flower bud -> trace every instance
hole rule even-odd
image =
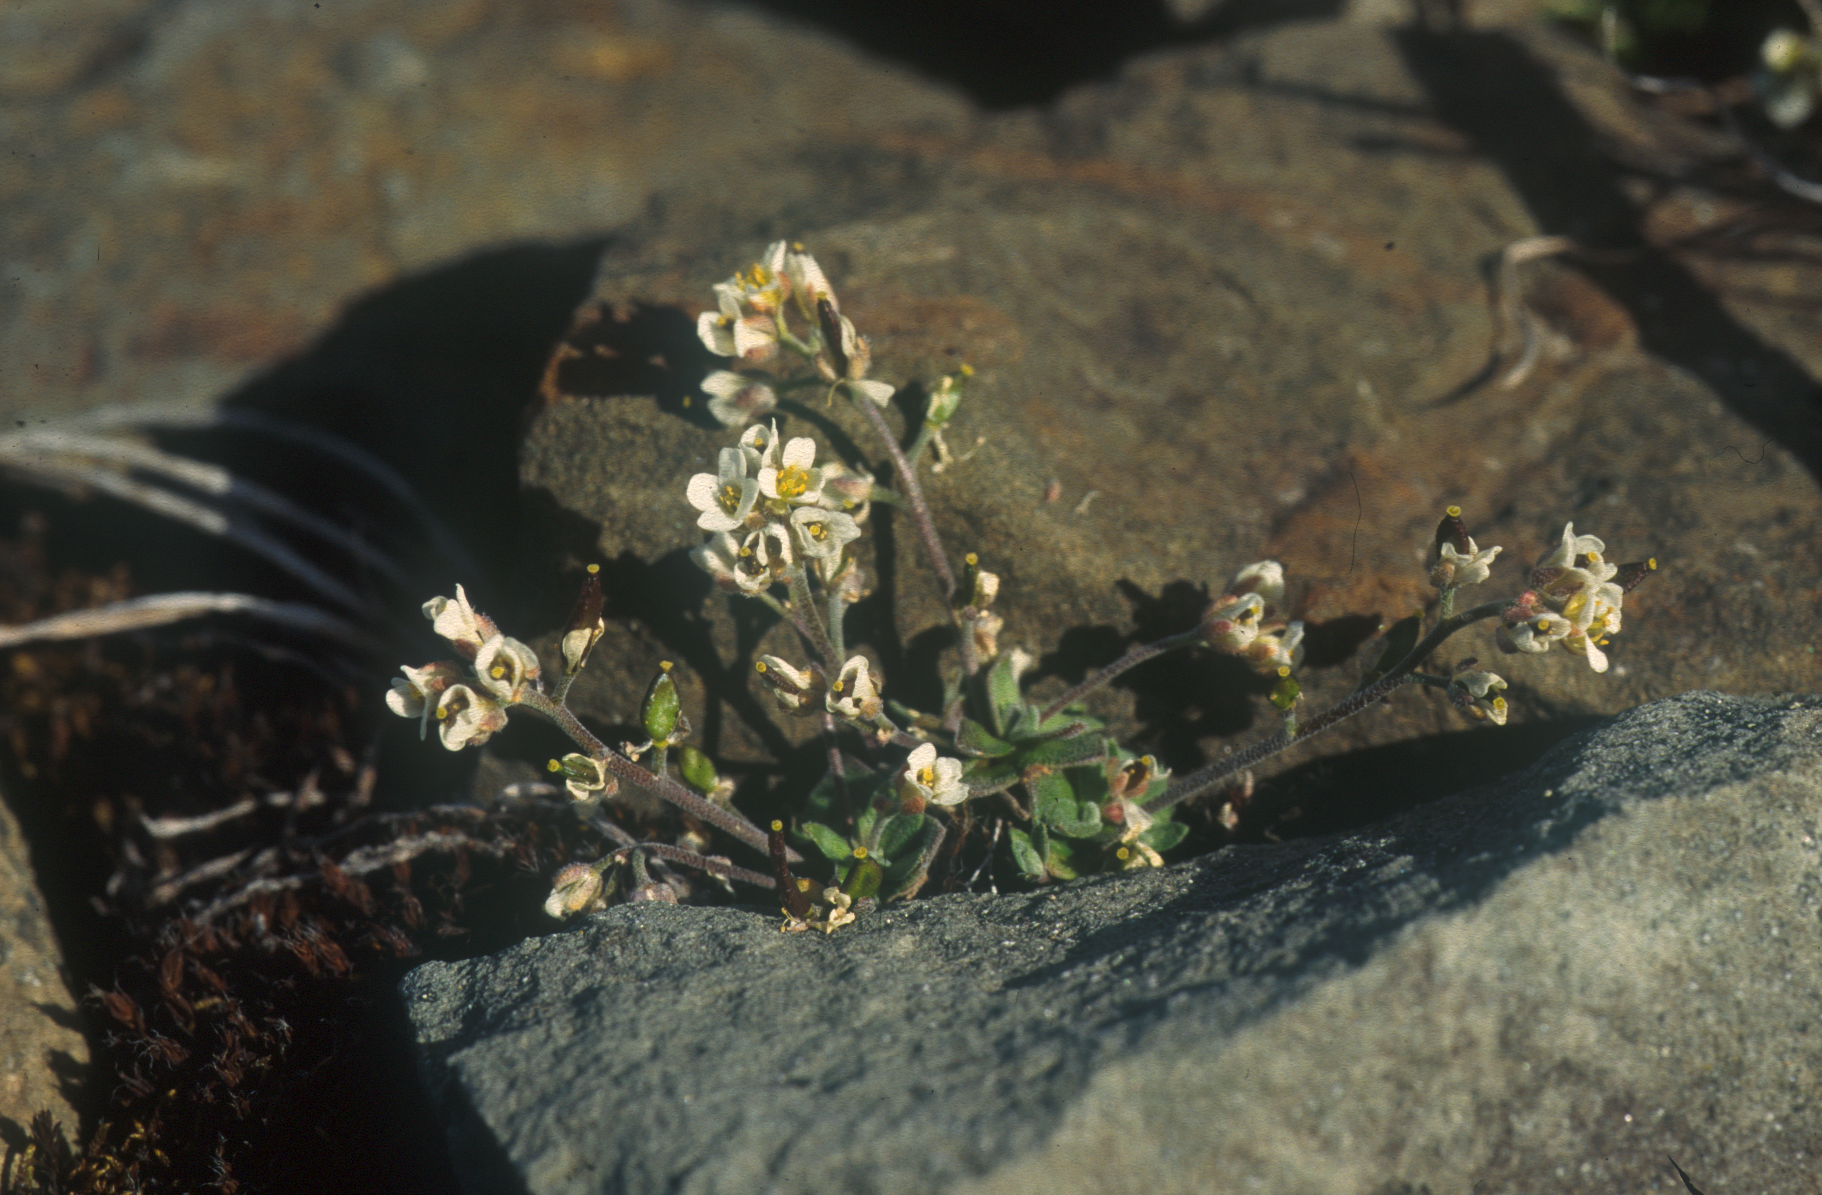
[[[797,669],[779,657],[766,655],[756,663],[756,670],[774,697],[786,712],[803,715],[816,712],[823,702],[827,687],[826,678],[820,667],[812,663],[803,669]]]
[[[663,746],[669,743],[678,726],[681,709],[681,703],[670,674],[672,662],[662,660],[659,674],[655,677],[647,691],[642,708],[641,719],[643,727],[655,745]]]
[[[839,890],[853,900],[860,900],[876,895],[883,881],[884,872],[879,862],[872,857],[865,847],[855,847],[852,864]]]
[[[606,773],[604,762],[580,753],[570,753],[560,760],[550,759],[547,765],[549,772],[564,777],[567,790],[573,799],[580,801],[593,799],[598,796],[611,798],[617,793],[618,779]]]
[[[601,907],[604,884],[602,874],[591,864],[575,863],[562,868],[553,879],[553,886],[543,910],[552,918],[562,920],[581,912],[591,911]]]
[[[1622,593],[1629,592],[1645,579],[1648,575],[1657,570],[1657,562],[1654,557],[1644,561],[1620,565],[1613,581],[1621,589]]]
[[[713,793],[719,784],[719,778],[712,762],[707,755],[693,745],[684,745],[679,752],[678,763],[679,772],[684,782],[705,795]]]
[[[933,429],[941,429],[951,420],[961,404],[966,381],[972,377],[973,369],[964,363],[956,373],[947,375],[939,379],[931,393],[924,422]]]
[[[600,565],[590,563],[582,588],[574,605],[560,642],[565,674],[574,675],[584,667],[596,643],[604,633],[605,625],[601,615],[603,599],[599,578]]]

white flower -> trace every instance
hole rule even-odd
[[[845,662],[838,678],[831,688],[826,700],[826,709],[840,717],[870,722],[881,713],[882,703],[878,688],[871,675],[868,663],[864,657],[857,654]]]
[[[765,591],[775,580],[770,571],[751,549],[742,547],[732,534],[720,531],[690,553],[692,561],[705,571],[722,589],[751,596]],[[749,541],[764,533],[763,529],[749,537]]]
[[[1440,546],[1438,564],[1432,572],[1432,580],[1441,588],[1452,588],[1484,582],[1490,575],[1491,564],[1503,549],[1497,545],[1484,550],[1478,549],[1471,536],[1467,541],[1467,555],[1458,551],[1453,543],[1445,542]]]
[[[755,423],[743,432],[738,444],[746,458],[748,472],[756,476],[760,470],[774,465],[777,452],[779,438],[775,419],[768,424]]]
[[[1292,667],[1301,660],[1301,646],[1305,631],[1303,621],[1293,621],[1280,629],[1257,635],[1248,646],[1239,653],[1250,663],[1263,672],[1272,672],[1281,667]]]
[[[835,305],[834,294],[815,258],[800,249],[795,249],[785,257],[784,274],[800,308],[808,317],[815,318],[818,300],[826,300]]]
[[[823,505],[849,513],[859,523],[864,523],[868,517],[875,480],[871,474],[851,468],[839,462],[832,462],[821,467],[823,478]]]
[[[1617,566],[1608,564],[1602,556],[1605,546],[1600,538],[1590,535],[1576,536],[1573,531],[1573,522],[1567,522],[1563,531],[1560,544],[1538,564],[1536,571],[1558,568],[1583,570],[1591,574],[1600,582],[1609,581],[1618,571]]]
[[[1609,660],[1601,648],[1621,626],[1622,588],[1612,580],[1620,569],[1603,558],[1604,542],[1595,536],[1575,536],[1572,522],[1565,525],[1561,543],[1532,571],[1531,579],[1536,589],[1529,595],[1529,609],[1523,604],[1507,614],[1508,626],[1541,605],[1559,616],[1544,625],[1549,616],[1541,613],[1510,629],[1509,638],[1519,651],[1543,651],[1550,642],[1561,641],[1565,649],[1585,655],[1595,672],[1605,672]],[[1499,637],[1500,645],[1508,650],[1505,637]],[[1539,640],[1539,632],[1547,634],[1547,639]]]
[[[1496,642],[1502,650],[1508,653],[1542,653],[1547,651],[1551,643],[1560,641],[1573,632],[1575,628],[1569,620],[1555,613],[1546,611],[1514,624],[1508,624],[1497,629]]]
[[[912,751],[897,778],[897,790],[904,808],[912,812],[918,811],[928,802],[953,807],[968,798],[968,791],[962,781],[963,763],[953,758],[938,758],[935,744],[925,743]]]
[[[1814,111],[1818,89],[1822,84],[1822,48],[1816,41],[1786,29],[1776,29],[1767,36],[1761,47],[1761,69],[1755,72],[1752,83],[1769,118],[1781,128],[1790,129],[1804,123]]]
[[[581,753],[571,753],[564,756],[560,763],[553,761],[550,767],[564,775],[566,788],[573,800],[586,801],[598,795],[612,797],[618,790],[618,780],[609,775],[603,762]]]
[[[542,668],[535,652],[523,642],[504,635],[496,635],[484,644],[477,655],[474,665],[477,683],[499,702],[512,703],[521,700],[527,686],[534,686]]]
[[[747,475],[748,458],[742,448],[723,448],[719,455],[719,475],[697,474],[690,479],[686,494],[691,505],[701,512],[697,521],[699,527],[712,532],[731,531],[742,526],[760,494],[757,480]]]
[[[441,740],[446,749],[454,751],[469,745],[480,746],[507,723],[506,711],[486,695],[465,684],[454,684],[445,689],[436,706],[435,716],[439,722]]]
[[[758,486],[767,498],[796,505],[817,505],[822,498],[823,470],[813,467],[816,443],[807,436],[791,439],[784,447],[779,467],[762,467],[758,473]]]
[[[465,658],[473,661],[482,644],[499,633],[497,626],[486,616],[474,610],[467,598],[463,586],[457,584],[455,600],[440,596],[423,603],[422,611],[432,621],[434,631],[452,643]]]
[[[604,885],[603,876],[592,864],[576,863],[562,868],[553,878],[553,887],[543,908],[546,914],[555,919],[562,920],[581,912],[593,911],[604,906],[603,893]]]
[[[855,379],[845,383],[846,388],[850,391],[871,400],[880,406],[885,407],[895,392],[895,387],[882,381],[863,379]]]
[[[848,390],[851,394],[868,399],[884,407],[895,391],[888,383],[866,380],[871,360],[870,345],[866,337],[859,334],[850,320],[838,312],[831,301],[818,304],[817,312],[823,343],[814,361],[819,373],[826,380]]]
[[[1455,674],[1451,679],[1447,692],[1452,702],[1477,718],[1489,719],[1498,725],[1505,725],[1508,714],[1507,702],[1499,693],[1507,688],[1506,681],[1491,672],[1476,670],[1464,670]]]
[[[705,378],[700,388],[711,397],[707,405],[710,414],[726,427],[744,427],[773,410],[777,400],[773,389],[763,381],[730,371],[716,371]]]
[[[1237,597],[1226,596],[1218,601],[1205,616],[1200,629],[1204,643],[1220,651],[1238,654],[1245,651],[1257,637],[1265,605],[1264,599],[1257,591]]]
[[[741,291],[734,284],[716,285],[719,312],[702,312],[698,321],[698,336],[707,349],[715,355],[738,358],[749,364],[761,364],[775,355],[778,345],[778,328],[773,316],[766,314],[743,314]]]
[[[791,512],[790,523],[800,550],[805,557],[816,559],[832,557],[840,553],[844,546],[860,536],[859,526],[852,517],[844,513],[811,506],[798,506]]]
[[[436,662],[420,668],[401,666],[403,677],[393,679],[391,691],[386,695],[387,706],[396,714],[402,717],[420,719],[420,740],[425,736],[427,725],[435,705],[434,698],[450,685],[463,679],[465,673],[460,666],[451,662]]]
[[[800,670],[778,656],[765,655],[756,663],[756,670],[772,695],[787,713],[806,714],[813,712],[813,704],[823,698],[826,690],[826,676],[814,663]]]
[[[1250,564],[1239,571],[1226,593],[1238,598],[1250,594],[1257,594],[1267,609],[1282,604],[1285,588],[1283,565],[1278,561],[1267,560]]]

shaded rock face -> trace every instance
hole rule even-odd
[[[1817,1173],[1822,989],[1822,699],[1744,699],[1699,692],[1641,707],[1564,743],[1521,775],[1444,800],[1368,832],[1273,846],[1238,847],[1169,869],[1015,895],[952,895],[886,911],[833,936],[780,934],[776,916],[743,910],[625,905],[491,958],[421,966],[402,985],[425,1076],[471,1190],[752,1192],[821,1189],[866,1192],[1280,1191],[1640,1189],[1663,1182],[1667,1152],[1707,1189],[1801,1190]]]
[[[77,1114],[70,1097],[89,1058],[82,1032],[82,1016],[69,990],[60,951],[43,900],[35,885],[25,840],[9,803],[0,798],[0,953],[0,1120],[27,1127],[38,1112],[47,1111],[68,1129],[77,1126]]]

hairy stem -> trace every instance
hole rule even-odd
[[[567,707],[554,702],[541,693],[529,692],[518,704],[545,716],[555,723],[593,758],[600,761],[618,778],[633,786],[653,793],[692,815],[721,829],[763,853],[769,849],[765,833],[734,811],[710,802],[669,777],[656,775],[615,751],[592,734]],[[789,851],[793,862],[801,862],[801,856]]]
[[[865,415],[886,447],[893,461],[897,483],[909,505],[927,553],[942,585],[945,601],[953,606],[956,583],[914,469],[876,403],[864,396],[858,395],[853,398],[854,403]]]
[[[1289,729],[1217,761],[1174,782],[1164,794],[1144,804],[1145,811],[1154,814],[1211,789],[1229,777],[1279,753],[1295,743],[1327,729],[1383,699],[1402,686],[1413,682],[1415,669],[1448,638],[1470,623],[1499,615],[1510,603],[1504,601],[1487,603],[1440,621],[1405,657],[1384,675],[1360,688],[1341,701]]]
[[[1044,707],[1040,716],[1040,724],[1109,682],[1122,673],[1148,660],[1178,647],[1193,645],[1201,641],[1199,627],[1183,633],[1134,647],[1122,656],[1095,672]]]
[[[805,567],[793,564],[787,574],[792,599],[786,613],[809,647],[821,660],[824,667],[833,675],[840,671],[841,659],[816,608]]]

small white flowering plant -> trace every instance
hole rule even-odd
[[[1478,546],[1454,506],[1439,521],[1427,558],[1438,605],[1390,627],[1382,655],[1345,698],[1311,715],[1300,710],[1304,624],[1285,617],[1285,569],[1273,560],[1245,566],[1192,627],[1130,650],[1058,696],[1036,702],[1022,682],[1035,657],[1011,644],[996,606],[1001,580],[970,552],[954,570],[924,499],[917,469],[963,402],[967,367],[935,383],[919,430],[907,449],[884,418],[895,387],[871,377],[871,346],[843,311],[822,269],[806,251],[779,241],[750,269],[715,287],[716,305],[697,324],[702,344],[740,367],[711,373],[703,384],[713,416],[739,435],[718,453],[715,469],[683,480],[677,500],[693,509],[704,538],[691,557],[729,596],[763,604],[796,632],[797,654],[759,656],[753,674],[784,714],[815,720],[827,746],[828,772],[798,800],[794,816],[761,829],[729,804],[733,788],[686,738],[691,729],[667,665],[649,686],[641,713],[646,742],[609,745],[590,732],[567,706],[567,693],[605,630],[599,581],[592,567],[560,640],[561,667],[546,673],[534,652],[473,607],[462,587],[422,609],[459,658],[404,669],[386,700],[453,751],[482,744],[522,708],[555,722],[579,748],[548,765],[577,802],[613,801],[627,787],[652,793],[770,860],[768,872],[738,866],[698,834],[676,842],[642,840],[604,819],[618,847],[602,860],[572,863],[557,874],[545,910],[558,919],[622,900],[676,899],[663,877],[676,864],[779,894],[787,930],[839,929],[882,902],[916,895],[952,834],[981,832],[988,857],[1032,884],[1159,864],[1188,831],[1171,816],[1180,803],[1245,778],[1250,767],[1415,683],[1439,688],[1472,719],[1505,723],[1507,681],[1468,658],[1445,675],[1420,670],[1445,640],[1476,621],[1497,620],[1495,642],[1503,653],[1544,653],[1557,644],[1604,672],[1626,593],[1657,565],[1608,563],[1604,541],[1567,526],[1518,593],[1456,611],[1458,593],[1490,581],[1502,548]],[[1282,724],[1276,734],[1187,776],[1173,777],[1155,758],[1126,749],[1082,703],[1125,671],[1167,652],[1198,645],[1237,657],[1266,677]],[[872,661],[846,644],[846,613],[867,591],[866,529],[872,502],[890,502],[909,513],[944,596],[958,649],[937,710],[917,710],[893,699]],[[805,389],[849,402],[867,419],[893,463],[893,489],[827,454],[811,436],[784,437],[774,417],[780,394]]]

